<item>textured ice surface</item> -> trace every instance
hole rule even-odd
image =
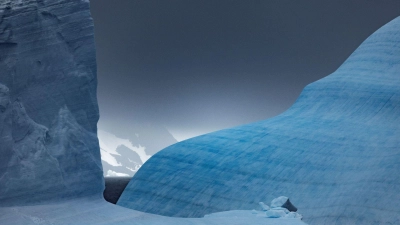
[[[218,213],[209,215],[203,218],[176,218],[159,216],[128,209],[108,203],[102,200],[98,200],[84,199],[86,200],[65,201],[61,203],[48,205],[7,207],[4,208],[0,207],[0,224],[13,225],[33,225],[37,224],[46,225],[122,225],[307,225],[297,218],[272,218],[259,217],[249,211],[238,210]]]
[[[283,195],[288,196],[297,206],[305,221],[311,224],[400,224],[400,51],[400,18],[396,18],[369,37],[343,64],[336,72],[305,87],[299,98],[289,110],[274,118],[212,133],[184,141],[166,148],[149,159],[141,168],[128,185],[117,204],[134,209],[171,216],[198,217],[214,212],[235,209],[252,209],[260,200],[271,199]]]
[[[96,96],[96,70],[92,20],[89,13],[89,5],[87,0],[0,0],[0,225],[71,225],[127,224],[140,225],[218,225],[222,224],[239,225],[305,225],[298,219],[280,219],[276,220],[258,217],[249,211],[237,211],[211,215],[209,218],[198,218],[188,219],[164,217],[136,211],[113,205],[100,198],[104,187],[101,167],[99,143],[96,134],[96,124],[99,117]],[[141,155],[128,158],[138,161]],[[122,148],[115,151],[122,152],[128,150]]]
[[[104,188],[98,140],[96,134],[96,126],[99,116],[96,95],[96,71],[93,26],[88,3],[80,0],[22,1],[0,0],[0,198],[0,206],[53,201],[81,196],[94,195],[100,197]]]

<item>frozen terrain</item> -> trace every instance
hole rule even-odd
[[[46,225],[306,225],[301,220],[294,218],[266,218],[258,216],[250,211],[232,211],[219,213],[210,215],[203,218],[175,218],[149,214],[125,208],[108,203],[103,200],[85,199],[80,200],[66,201],[55,204],[32,206],[24,206],[0,208],[0,225],[33,225],[37,224]]]
[[[254,214],[252,211],[233,211],[210,215],[204,218],[173,218],[135,211],[108,203],[102,197],[104,183],[97,132],[97,123],[99,116],[96,95],[97,77],[93,30],[93,24],[89,11],[89,0],[28,0],[24,1],[0,0],[0,162],[0,225],[32,225],[37,224],[48,225],[135,224],[208,225],[219,224],[242,225],[252,224],[257,225],[305,225],[299,218],[268,218],[264,212]],[[151,154],[138,146],[136,155],[127,159],[146,161]],[[107,152],[120,154],[118,149],[108,148]],[[124,141],[126,148],[135,148]]]
[[[181,142],[166,148],[150,158],[135,175],[123,193],[117,204],[126,207],[146,212],[169,216],[190,217],[199,217],[215,212],[238,209],[252,209],[261,199],[270,199],[282,195],[288,196],[295,202],[305,221],[310,224],[400,224],[400,58],[400,16],[375,32],[332,74],[307,86],[293,106],[282,114],[271,119],[215,132]]]

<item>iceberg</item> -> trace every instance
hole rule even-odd
[[[400,185],[399,181],[400,163],[400,16],[385,25],[365,40],[347,60],[332,74],[306,86],[297,100],[290,109],[271,119],[219,131],[197,137],[169,146],[156,154],[146,162],[131,180],[117,203],[121,206],[145,212],[178,217],[199,217],[216,212],[238,209],[251,210],[262,199],[272,199],[277,196],[285,195],[295,202],[306,223],[313,224],[400,224]]]
[[[198,225],[203,224],[216,225],[223,224],[240,225],[244,224],[267,225],[305,225],[300,220],[293,218],[281,218],[274,220],[258,217],[249,210],[218,213],[202,218],[173,218],[136,211],[111,204],[103,199],[104,182],[97,130],[97,123],[99,116],[96,94],[97,83],[93,23],[90,13],[88,0],[0,0],[0,182],[0,225],[33,225],[37,224],[50,225],[96,225],[100,224],[143,225]],[[139,161],[143,155],[130,155],[128,161]],[[122,147],[116,149],[115,158],[121,152],[130,150]]]
[[[400,155],[399,141],[400,129],[399,120],[400,18],[393,20],[367,39],[335,73],[306,87],[297,101],[288,111],[272,119],[212,133],[175,144],[156,154],[145,163],[131,181],[116,206],[103,200],[104,183],[97,129],[99,115],[96,95],[97,77],[93,26],[88,0],[0,0],[0,135],[0,224],[27,225],[40,224],[77,225],[106,224],[157,224],[190,225],[205,224],[304,225],[300,215],[279,207],[272,208],[282,215],[278,218],[267,218],[251,211],[263,199],[272,199],[277,196],[289,196],[309,224],[397,224],[400,220],[399,206],[400,188],[398,181]],[[175,217],[202,217],[198,218],[179,218]]]
[[[0,5],[0,82],[0,161],[0,206],[21,205],[91,196],[101,198],[104,187],[98,139],[96,133],[99,114],[96,96],[97,79],[93,30],[93,23],[89,13],[89,4],[81,1],[21,1],[1,0]]]

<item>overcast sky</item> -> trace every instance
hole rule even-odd
[[[287,109],[296,99],[304,86],[335,71],[360,44],[366,38],[381,26],[400,15],[400,1],[395,0],[215,0],[91,0],[91,9],[95,24],[98,71],[98,97],[101,116],[99,126],[106,130],[111,124],[121,126],[138,126],[143,123],[157,124],[165,127],[179,140],[195,135],[269,118],[278,114]]]

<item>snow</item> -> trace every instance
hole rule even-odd
[[[247,210],[238,210],[228,211],[207,215],[203,218],[179,218],[167,217],[151,214],[141,212],[120,207],[98,199],[78,199],[57,203],[29,206],[0,207],[0,224],[25,225],[34,225],[38,224],[47,225],[137,225],[307,225],[299,219],[293,218],[270,218],[260,217]]]
[[[272,209],[265,212],[265,213],[268,218],[277,218],[284,217],[286,216],[286,212],[284,210],[280,210]]]
[[[116,158],[112,156],[112,155],[109,151],[102,149],[104,148],[100,147],[101,156],[101,160],[102,160],[113,166],[122,166],[121,164],[117,162]],[[101,142],[100,141],[100,146],[101,146]]]
[[[101,154],[101,158],[103,166],[105,176],[121,176],[121,174],[129,176],[133,176],[138,170],[144,162],[148,160],[152,156],[146,154],[146,148],[140,145],[134,146],[130,140],[117,137],[116,135],[110,133],[103,130],[98,130],[98,135]],[[110,170],[112,173],[106,172]],[[137,133],[135,136],[139,136]]]
[[[105,155],[104,160],[112,165],[113,161],[107,155],[113,154],[116,155],[121,155],[116,151],[118,147],[122,145],[130,149],[138,154],[143,163],[147,161],[151,156],[152,155],[147,155],[145,151],[145,147],[140,145],[139,146],[135,146],[127,139],[125,139],[119,138],[112,134],[102,130],[98,130],[98,135],[100,146],[100,147],[103,151],[101,153]],[[102,158],[103,160],[103,155]]]
[[[284,217],[289,218],[293,218],[302,219],[302,215],[298,214],[300,213],[294,212],[290,212]]]

